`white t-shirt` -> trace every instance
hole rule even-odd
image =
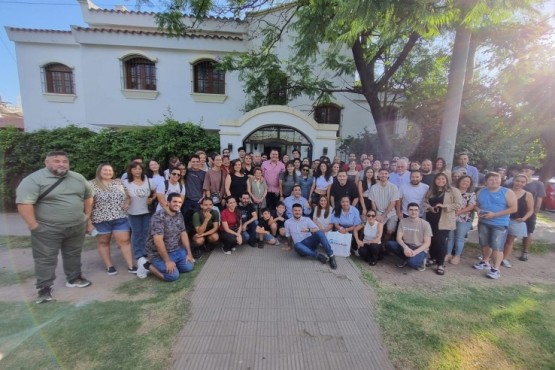
[[[168,183],[168,188],[166,192],[165,185],[165,181],[160,182],[157,186],[156,194],[164,194],[164,198],[165,197],[169,194],[173,193],[177,193],[181,194],[184,199],[186,192],[185,187],[184,185],[180,185],[180,183],[173,184],[169,182]],[[161,209],[162,209],[160,204],[158,204],[157,209],[157,211]]]
[[[399,197],[402,198],[401,209],[403,214],[408,215],[408,211],[407,208],[409,203],[417,203],[420,207],[420,213],[422,217],[425,208],[421,207],[425,195],[429,188],[429,186],[423,183],[418,184],[420,185],[415,186],[411,184],[401,185],[399,189]]]

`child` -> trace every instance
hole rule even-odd
[[[278,241],[272,234],[271,227],[271,223],[274,221],[268,208],[264,208],[260,210],[261,216],[258,220],[258,224],[256,228],[256,232],[258,239],[258,248],[264,248],[264,242],[273,245],[278,245]]]
[[[276,237],[281,239],[284,243],[283,250],[291,250],[287,243],[285,236],[285,227],[284,223],[288,218],[286,212],[286,208],[284,203],[281,200],[277,205],[276,210],[273,210],[271,213],[273,220],[270,224],[272,235]]]

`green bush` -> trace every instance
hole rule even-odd
[[[93,179],[98,164],[106,162],[111,163],[118,176],[125,170],[132,156],[141,155],[144,159],[154,158],[163,166],[167,163],[170,157],[176,155],[184,160],[199,149],[207,152],[219,150],[219,135],[206,131],[201,127],[192,123],[181,123],[171,118],[166,118],[163,122],[149,127],[122,129],[103,129],[98,133],[71,125],[67,127],[50,130],[41,130],[29,133],[21,132],[13,128],[0,130],[0,191],[1,195],[0,209],[13,210],[15,206],[15,189],[23,177],[43,167],[46,153],[51,150],[64,150],[68,153],[72,169],[89,179]]]

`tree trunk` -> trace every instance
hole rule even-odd
[[[379,149],[374,148],[375,153],[374,158],[382,160],[386,159],[389,160],[393,157],[393,152],[390,135],[388,127],[392,123],[381,105],[378,94],[375,90],[372,90],[364,95],[370,107],[372,116],[373,117],[377,133],[380,143]]]
[[[460,113],[468,55],[471,35],[470,31],[462,24],[457,27],[453,49],[453,53],[450,68],[447,94],[444,111],[442,118],[442,123],[438,153],[438,157],[442,157],[445,159],[447,168],[451,168],[453,160],[456,142],[458,125]]]

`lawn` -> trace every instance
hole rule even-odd
[[[471,286],[465,281],[453,281],[441,289],[435,290],[414,287],[398,286],[381,283],[366,266],[357,260],[364,278],[376,291],[376,319],[382,328],[385,341],[391,359],[397,368],[406,369],[555,369],[555,285],[534,285],[530,284],[503,286],[488,284],[478,284]],[[531,249],[543,253],[547,252],[545,244]]]
[[[186,295],[207,258],[203,258],[195,264],[195,270],[191,273],[184,275],[175,283],[164,283],[152,277],[143,280],[135,279],[118,286],[115,292],[125,297],[121,300],[106,302],[95,301],[82,305],[55,301],[40,305],[22,302],[0,302],[0,368],[5,369],[160,369],[169,368],[172,364],[172,351],[175,338],[186,322],[189,310]],[[30,274],[24,274],[0,276],[0,282],[4,284],[16,283]],[[138,294],[145,299],[140,300],[135,299]],[[17,247],[15,242],[11,240],[11,247]]]

